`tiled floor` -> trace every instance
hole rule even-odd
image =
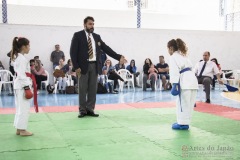
[[[150,102],[164,102],[175,101],[175,97],[171,96],[170,92],[168,91],[162,91],[156,90],[158,91],[153,92],[150,90],[145,91],[147,92],[143,92],[141,88],[139,88],[135,90],[136,91],[126,89],[118,94],[97,94],[97,100],[96,104],[107,104],[128,103]],[[71,95],[53,94],[49,94],[48,95],[46,91],[41,91],[39,95],[38,96],[38,102],[40,107],[43,106],[69,106],[74,105],[72,106],[78,105],[78,95],[76,94]],[[240,103],[238,102],[227,99],[221,96],[221,90],[217,89],[211,91],[211,100],[212,104],[216,104],[226,106],[237,108],[240,108]],[[0,107],[5,108],[10,108],[14,107],[14,98],[13,96],[9,96],[8,97],[7,92],[2,92],[2,94],[0,97]],[[197,101],[204,101],[204,95],[203,93],[199,93],[197,99]]]

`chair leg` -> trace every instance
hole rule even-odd
[[[1,95],[2,87],[2,83],[0,83],[0,93]]]

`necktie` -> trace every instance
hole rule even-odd
[[[89,59],[91,59],[93,58],[93,52],[91,38],[89,33],[88,38],[88,45],[89,51],[88,49]]]
[[[202,74],[206,66],[206,63],[208,62],[205,61],[203,66],[199,75],[199,77],[202,77]]]

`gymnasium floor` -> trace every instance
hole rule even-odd
[[[35,135],[31,137],[22,137],[14,135],[15,131],[12,125],[14,117],[14,97],[8,96],[4,91],[0,98],[0,160],[119,160],[168,160],[191,159],[196,160],[201,159],[220,160],[218,159],[235,160],[240,160],[240,103],[236,100],[231,100],[231,95],[225,98],[221,91],[217,89],[212,92],[211,97],[212,103],[208,104],[200,102],[201,94],[198,95],[198,100],[193,117],[192,123],[189,131],[176,131],[171,129],[171,124],[176,121],[175,108],[175,98],[170,95],[169,91],[143,92],[140,88],[135,91],[127,90],[118,94],[97,94],[97,102],[96,111],[101,116],[97,118],[88,117],[81,119],[77,119],[78,103],[77,95],[72,95],[46,94],[43,90],[39,95],[39,99],[40,113],[34,113],[33,108],[31,111],[29,128]]]

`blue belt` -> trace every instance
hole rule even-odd
[[[179,91],[180,89],[179,97],[181,109],[181,113],[182,111],[181,100],[181,96],[180,98],[181,94],[180,82],[180,78],[179,81]],[[181,74],[187,71],[191,71],[191,68],[188,67],[183,69],[179,72]]]
[[[191,68],[187,67],[189,68],[186,68],[182,69],[179,73],[181,74],[187,71],[191,71]]]

